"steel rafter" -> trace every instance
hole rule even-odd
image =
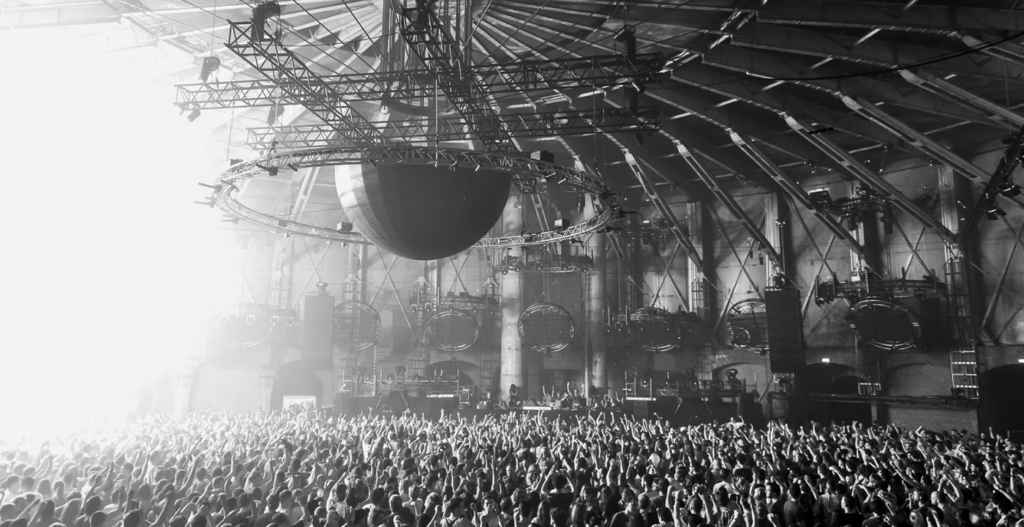
[[[742,208],[725,189],[720,186],[713,175],[709,172],[701,161],[682,142],[675,142],[677,150],[687,164],[705,184],[722,204],[741,222],[748,233],[763,249],[772,263],[778,268],[782,268],[782,259],[777,250],[769,241],[762,230],[753,222]]]
[[[402,8],[400,33],[412,51],[437,78],[437,84],[452,104],[459,112],[489,151],[508,152],[517,150],[510,134],[493,108],[484,102],[490,92],[474,77],[462,51],[449,35],[446,28],[429,7],[430,2],[423,2],[423,8]]]
[[[512,137],[535,137],[553,134],[566,135],[577,135],[598,132],[639,132],[650,133],[658,130],[658,107],[649,107],[633,112],[626,109],[616,108],[583,111],[571,110],[531,113],[519,113],[500,116]],[[334,128],[323,124],[293,126],[249,128],[246,146],[255,150],[309,148],[339,144]],[[459,119],[449,120],[417,119],[404,121],[371,121],[371,123],[386,129],[388,135],[401,137],[410,142],[433,140],[450,141],[471,139],[472,135]]]
[[[851,155],[823,135],[810,133],[814,128],[790,115],[783,115],[786,121],[792,129],[824,152],[854,177],[887,199],[891,199],[896,206],[925,225],[935,230],[943,240],[952,245],[957,245],[958,241],[956,236],[938,220],[929,214],[887,182],[862,164]]]
[[[943,79],[922,71],[903,70],[899,72],[908,82],[928,91],[953,100],[962,105],[966,105],[990,114],[993,119],[997,119],[1018,126],[1024,126],[1024,117],[1008,108],[1002,107],[953,84]]]
[[[547,89],[551,90],[622,86],[638,78],[648,82],[657,80],[657,73],[664,63],[663,55],[656,53],[639,55],[631,61],[620,55],[611,55],[559,60],[525,60],[499,64],[475,65],[471,67],[472,74],[479,78],[480,84],[492,94]],[[286,78],[279,81],[260,79],[209,83],[177,84],[176,103],[203,109],[269,106],[280,100],[294,104],[298,103],[281,84],[288,84]],[[375,72],[320,76],[323,81],[346,100],[382,101],[388,98],[398,99],[432,97],[435,84],[435,74],[428,70],[423,69],[393,72]]]
[[[699,268],[703,269],[703,264],[697,249],[692,243],[686,230],[681,225],[669,206],[665,203],[653,182],[639,165],[634,155],[628,149],[621,149],[628,165],[631,169],[645,192],[668,223],[669,229],[690,260]]]
[[[895,135],[906,139],[925,154],[933,156],[949,165],[962,175],[975,182],[986,182],[990,179],[988,174],[975,165],[952,152],[924,134],[890,115],[880,108],[860,97],[851,97],[844,95],[840,95],[840,99],[852,110],[883,127]]]
[[[380,130],[360,116],[345,100],[340,94],[307,67],[298,56],[272,39],[270,35],[254,40],[250,38],[252,31],[262,32],[263,28],[254,28],[252,22],[230,22],[229,38],[226,46],[244,61],[271,79],[278,79],[278,85],[311,112],[333,128],[343,140],[350,144],[365,145],[378,145],[391,142]]]
[[[778,184],[787,194],[813,213],[815,217],[829,229],[834,235],[842,240],[852,250],[859,254],[863,254],[863,248],[854,236],[832,216],[812,206],[809,196],[806,191],[788,176],[747,137],[734,131],[730,131],[731,140]]]

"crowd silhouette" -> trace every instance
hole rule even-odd
[[[664,420],[639,420],[607,412],[552,419],[539,412],[504,412],[473,420],[450,414],[431,420],[413,414],[335,418],[306,409],[241,415],[205,413],[176,418],[146,415],[116,430],[72,432],[55,427],[45,442],[20,439],[10,429],[0,434],[0,527],[775,527],[1023,527],[1024,463],[1020,446],[998,435],[849,424],[789,426],[773,422],[761,430],[740,422],[673,428]]]

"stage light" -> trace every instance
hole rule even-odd
[[[822,358],[821,361],[822,363],[827,364],[831,363],[831,359],[829,358]]]
[[[829,191],[826,187],[821,189],[815,189],[808,192],[808,197],[810,202],[810,206],[814,209],[819,209],[831,206],[833,202]]]
[[[199,77],[202,83],[206,84],[211,74],[219,68],[221,63],[220,59],[216,56],[211,56],[203,59],[203,60]]]
[[[988,220],[992,221],[996,220],[1001,216],[1006,216],[1006,212],[997,206],[993,202],[988,204],[984,208],[984,212]]]
[[[1015,184],[1010,181],[1007,181],[999,186],[999,192],[1008,197],[1015,197],[1020,195],[1022,191],[1021,187]]]
[[[201,113],[199,108],[195,108],[188,114],[187,118],[187,122],[194,122],[201,114]]]
[[[328,285],[326,282],[319,282],[316,284],[317,292],[320,293],[326,293],[326,289]]]
[[[563,218],[559,218],[554,221],[554,228],[557,230],[562,231],[568,228],[571,224],[571,220]]]
[[[1016,361],[1019,363],[1024,364],[1024,358],[1021,358]]]
[[[614,35],[614,40],[618,42],[626,42],[631,38],[635,38],[635,33],[636,29],[635,26],[630,25],[626,24]]]
[[[284,105],[277,103],[270,109],[267,117],[266,122],[268,126],[273,126],[277,119],[283,115],[284,111]]]

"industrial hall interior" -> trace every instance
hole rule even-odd
[[[13,373],[37,367],[49,372],[3,380],[11,411],[32,412],[32,402],[77,410],[78,418],[111,413],[269,412],[301,406],[337,415],[613,411],[681,426],[715,422],[849,422],[1024,436],[1024,174],[1024,2],[1008,0],[2,0],[0,12],[0,63],[4,106],[12,259],[22,267],[7,274],[21,313],[4,359]]]

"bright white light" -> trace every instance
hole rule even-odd
[[[38,418],[50,420],[91,408],[99,416],[129,403],[184,357],[199,353],[215,305],[213,284],[224,269],[218,262],[239,252],[228,233],[218,229],[218,213],[191,203],[207,194],[196,182],[209,182],[229,157],[224,147],[210,144],[210,130],[225,120],[211,111],[189,124],[173,105],[173,83],[197,82],[168,72],[191,71],[192,58],[175,50],[151,45],[125,50],[125,27],[109,25],[26,31],[0,31],[0,70],[6,73],[0,88],[2,126],[5,238],[6,323],[3,362],[6,378],[0,385],[1,400],[24,402],[24,410]]]
[[[1020,363],[1024,364],[1024,358],[1021,358],[1016,361],[1019,363]]]
[[[831,359],[829,358],[822,358],[821,361],[822,363],[826,363],[827,364],[831,362]]]

